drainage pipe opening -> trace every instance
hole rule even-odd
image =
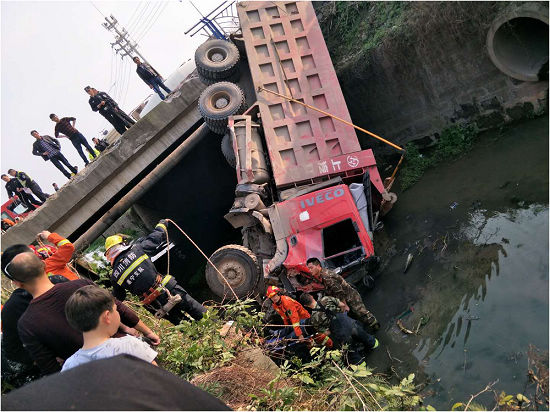
[[[548,80],[548,54],[549,44],[548,9],[533,10],[519,10],[500,17],[495,20],[487,36],[487,47],[491,60],[504,73],[516,79],[526,81]]]

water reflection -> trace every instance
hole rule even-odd
[[[526,383],[526,352],[531,343],[543,349],[548,346],[548,118],[544,117],[511,128],[500,134],[487,134],[467,156],[429,171],[417,185],[400,195],[400,200],[384,221],[386,227],[375,236],[375,248],[382,256],[383,266],[374,291],[362,291],[366,304],[384,325],[378,336],[383,350],[369,354],[368,363],[378,371],[399,378],[415,371],[418,381],[430,381],[426,390],[434,395],[426,401],[439,409],[448,409],[456,402],[466,400],[496,379],[501,379],[496,389],[512,393],[522,392]],[[419,333],[411,335],[404,334],[395,324],[399,317],[406,328]],[[409,253],[415,255],[410,269],[403,274],[404,264]]]
[[[433,291],[436,285],[429,286],[409,321],[413,326],[422,313],[432,313],[430,323],[421,329],[413,354],[425,367],[427,372],[446,378],[437,401],[450,400],[454,394],[466,393],[496,378],[500,378],[500,386],[521,392],[522,384],[526,382],[524,362],[518,362],[525,358],[528,344],[535,343],[541,347],[548,347],[548,266],[547,261],[548,209],[547,205],[533,205],[527,208],[500,213],[475,212],[460,229],[455,249],[450,251],[442,260],[441,280],[446,286]],[[463,374],[459,379],[456,375],[457,371]],[[471,381],[465,380],[469,376]]]

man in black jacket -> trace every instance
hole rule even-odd
[[[177,326],[184,317],[184,311],[196,320],[201,319],[206,309],[183,289],[171,275],[161,276],[149,258],[149,254],[153,254],[162,243],[166,242],[167,221],[161,220],[156,226],[154,231],[146,237],[137,240],[130,245],[122,235],[114,235],[107,238],[105,245],[105,255],[112,267],[111,279],[114,297],[124,301],[126,294],[126,290],[138,297],[149,311],[159,317],[163,317]]]
[[[16,178],[21,184],[23,188],[27,188],[31,190],[33,194],[39,198],[44,203],[49,196],[49,194],[44,193],[38,184],[26,173],[21,171],[17,171],[13,169],[8,169],[8,174],[11,176]]]
[[[118,104],[105,92],[100,92],[89,86],[87,86],[83,89],[90,95],[89,104],[94,112],[99,112],[106,120],[110,122],[117,131],[121,135],[135,123],[135,121],[119,108]]]
[[[163,81],[159,74],[150,66],[144,62],[142,63],[137,55],[133,60],[137,66],[136,72],[143,81],[158,94],[161,100],[165,100],[165,97],[161,91],[160,88],[164,89],[168,94],[173,93],[168,87],[163,84]]]
[[[22,204],[27,208],[27,211],[32,211],[36,209],[35,205],[41,205],[42,203],[34,198],[33,196],[25,192],[23,187],[18,180],[7,175],[1,175],[1,179],[6,182],[5,188],[10,199],[14,198],[15,195],[17,195]]]
[[[36,130],[32,130],[31,134],[36,140],[33,144],[32,154],[36,156],[41,156],[46,161],[50,160],[54,165],[59,170],[69,179],[71,178],[71,174],[64,169],[63,164],[74,174],[78,172],[76,167],[71,165],[69,162],[61,152],[60,149],[61,146],[58,140],[48,135],[41,136]]]
[[[108,148],[109,144],[106,140],[107,139],[99,139],[95,137],[92,140],[95,146],[94,146],[97,151],[102,152],[106,149]]]

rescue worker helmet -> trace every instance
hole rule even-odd
[[[112,247],[123,242],[123,240],[122,236],[118,235],[112,235],[107,238],[105,244],[105,248],[106,252]]]
[[[280,293],[280,288],[279,288],[276,286],[269,286],[267,290],[266,296],[269,298],[271,298],[276,295]]]
[[[49,245],[39,246],[41,247],[36,247],[33,245],[29,245],[29,247],[37,257],[38,257],[42,260],[46,260],[47,259],[54,254],[57,250],[58,249],[54,247]]]

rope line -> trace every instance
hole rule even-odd
[[[375,134],[351,123],[346,120],[327,112],[300,101],[284,95],[264,88],[259,86],[257,91],[264,91],[275,95],[285,99],[299,104],[308,108],[324,114],[355,128],[399,150],[404,152],[403,148]]]
[[[236,301],[240,301],[240,300],[236,293],[225,277],[218,269],[213,263],[200,248],[183,229],[180,228],[173,220],[169,219],[165,219],[166,221],[171,223],[190,241],[199,251],[207,260],[221,277],[227,285],[235,297]]]

